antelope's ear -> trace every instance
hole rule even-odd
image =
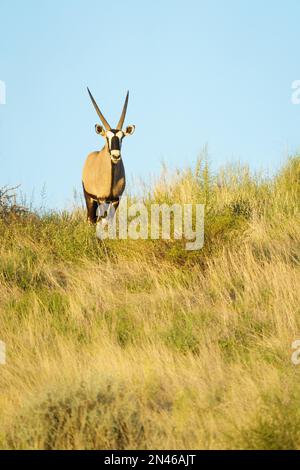
[[[98,124],[95,124],[95,129],[96,133],[101,135],[104,136],[105,136],[105,129],[103,128],[104,127]]]
[[[135,129],[135,125],[131,125],[127,126],[124,133],[126,136],[131,135],[134,133]]]

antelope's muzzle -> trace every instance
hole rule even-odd
[[[114,150],[113,152],[111,152],[111,159],[112,163],[116,164],[117,163],[121,160],[121,156],[119,151],[119,155],[114,155],[116,154],[112,153],[115,152]]]

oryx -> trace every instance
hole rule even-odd
[[[134,125],[127,126],[124,132],[122,129],[128,104],[129,92],[127,94],[120,119],[115,129],[112,129],[104,117],[100,110],[88,87],[87,89],[90,97],[96,111],[103,125],[95,124],[95,132],[105,138],[105,145],[100,151],[96,151],[89,154],[85,162],[83,170],[82,179],[83,188],[87,209],[87,218],[90,223],[97,223],[97,209],[99,204],[100,213],[99,220],[106,221],[107,213],[107,207],[113,208],[112,212],[114,214],[119,204],[120,198],[125,188],[125,171],[121,156],[121,147],[123,138],[128,135],[132,135],[135,129]],[[104,206],[105,210],[100,211]]]

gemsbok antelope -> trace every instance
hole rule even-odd
[[[129,91],[127,94],[120,119],[115,129],[112,129],[100,110],[88,87],[87,89],[94,107],[103,125],[97,124],[95,126],[96,133],[101,135],[105,140],[105,145],[101,150],[90,153],[86,159],[83,170],[82,181],[87,210],[87,220],[94,225],[97,221],[106,222],[107,217],[110,217],[111,208],[113,208],[112,213],[114,214],[118,207],[122,193],[124,192],[126,182],[125,179],[125,171],[121,156],[121,148],[123,137],[134,134],[135,126],[133,125],[127,126],[124,132],[122,129],[126,114],[129,95]],[[97,210],[99,205],[100,214],[97,218]],[[107,208],[109,206],[109,213]]]

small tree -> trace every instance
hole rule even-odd
[[[0,219],[6,219],[12,216],[22,216],[28,213],[28,209],[17,202],[17,196],[16,191],[20,186],[13,187],[9,187],[5,186],[2,188],[0,188]]]

